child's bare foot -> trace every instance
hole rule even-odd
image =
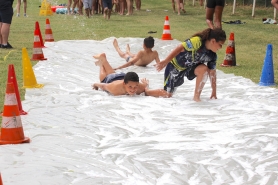
[[[185,9],[182,9],[183,13],[186,13]]]
[[[102,53],[100,54],[92,56],[96,59],[101,60],[106,58],[106,57],[105,53]]]
[[[197,102],[201,102],[201,99],[198,97],[194,97],[193,100]]]
[[[119,47],[118,44],[117,39],[114,39],[113,44],[116,49],[120,48]]]
[[[99,60],[95,62],[95,65],[100,67],[101,65],[102,67],[102,63],[101,60]]]

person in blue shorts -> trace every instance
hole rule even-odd
[[[206,9],[206,21],[209,27],[209,28],[213,29],[214,28],[222,28],[222,13],[224,8],[225,2],[225,0],[207,0]],[[214,21],[213,19],[214,16]]]
[[[184,83],[184,77],[187,77],[188,80],[193,80],[196,76],[196,82],[193,100],[197,102],[201,101],[200,96],[203,88],[206,82],[208,77],[209,77],[211,83],[212,91],[210,98],[217,99],[216,90],[216,63],[217,57],[216,52],[221,49],[226,39],[226,34],[222,29],[218,28],[212,29],[208,28],[199,33],[194,34],[191,38],[187,39],[175,48],[166,58],[156,65],[157,70],[160,71],[165,67],[166,67],[164,74],[164,89],[152,90],[145,88],[145,96],[165,97],[166,98],[171,97],[178,87]]]
[[[95,64],[100,67],[100,71],[99,76],[100,83],[94,83],[92,86],[93,89],[98,90],[99,88],[115,96],[122,95],[133,95],[137,94],[138,95],[144,92],[146,87],[148,86],[148,82],[145,78],[141,80],[141,84],[139,81],[139,77],[135,72],[121,73],[116,73],[107,60],[105,53],[101,53],[103,54],[95,55],[94,58],[98,60]]]
[[[8,39],[10,31],[10,27],[12,20],[13,13],[13,9],[12,4],[13,6],[13,0],[0,0],[0,47],[6,49],[12,49],[13,47],[9,44]]]

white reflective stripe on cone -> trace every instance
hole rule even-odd
[[[50,24],[46,24],[46,29],[51,29],[51,28]]]
[[[165,21],[164,25],[169,25],[169,21]]]
[[[53,38],[52,34],[46,34],[45,37],[46,40],[50,39],[54,39]]]
[[[38,35],[35,35],[34,38],[34,42],[40,42],[40,39]]]
[[[42,49],[40,48],[33,48],[33,54],[42,54]]]
[[[170,34],[170,30],[163,30],[163,34]]]
[[[22,123],[21,118],[20,116],[7,117],[3,116],[2,119],[2,123],[1,127],[4,128],[15,128],[22,127]]]
[[[17,101],[15,93],[6,93],[5,96],[4,105],[17,105]]]

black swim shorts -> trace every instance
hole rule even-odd
[[[104,83],[110,83],[117,80],[123,80],[125,76],[125,73],[114,73],[107,75],[103,81],[101,82]]]
[[[8,24],[11,24],[12,20],[13,13],[13,9],[12,7],[4,10],[0,10],[0,22]]]
[[[220,6],[224,7],[225,3],[225,0],[207,0],[207,7],[210,8],[215,8],[216,6]]]

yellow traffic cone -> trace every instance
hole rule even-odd
[[[26,48],[22,48],[22,57],[23,75],[23,88],[41,88],[45,85],[41,84],[38,84],[35,77],[34,72],[32,68],[31,62],[27,52]]]

